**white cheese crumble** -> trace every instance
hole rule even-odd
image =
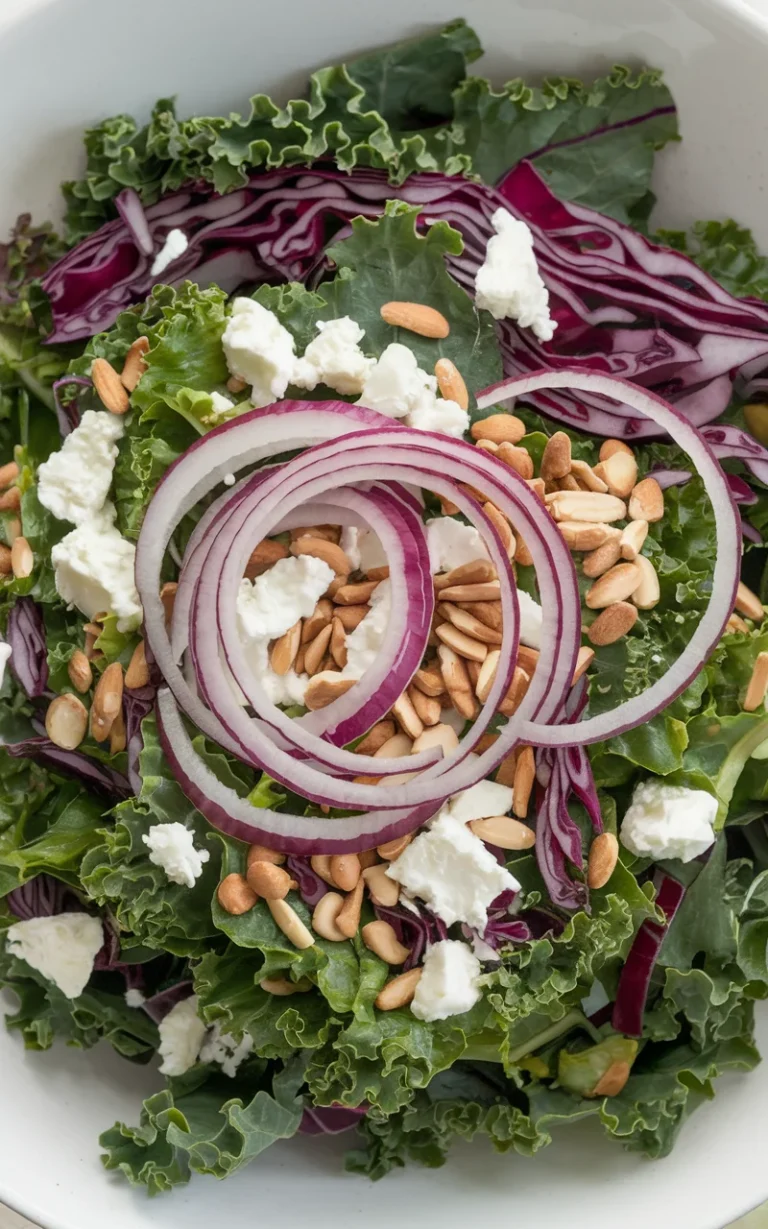
[[[361,394],[366,377],[375,364],[375,360],[365,356],[359,344],[365,332],[349,315],[327,321],[317,321],[318,336],[312,340],[306,348],[303,358],[297,361],[296,368],[291,382],[301,388],[312,390],[320,383],[344,395]]]
[[[166,268],[181,256],[188,248],[189,242],[184,232],[178,228],[174,228],[168,232],[162,247],[155,256],[151,269],[151,276],[155,277],[164,272]]]
[[[505,815],[511,810],[513,801],[513,789],[493,781],[482,780],[453,797],[448,804],[447,810],[450,816],[465,824],[473,820]]]
[[[11,647],[7,642],[0,640],[0,688],[2,687],[5,676],[5,670],[7,665],[10,660],[12,651]]]
[[[298,556],[277,561],[267,572],[251,581],[241,580],[237,601],[237,617],[240,637],[251,667],[273,703],[283,705],[302,704],[309,681],[308,674],[299,675],[292,669],[282,676],[274,672],[269,665],[269,642],[285,633],[301,618],[308,618],[334,578],[334,572],[325,562],[312,556]]]
[[[229,413],[236,408],[235,403],[225,396],[217,391],[209,393],[212,404],[212,413],[211,417],[214,419]]]
[[[540,650],[543,618],[542,608],[528,593],[523,590],[518,589],[517,593],[520,613],[520,628],[519,632],[520,640],[525,646]]]
[[[230,373],[246,381],[252,388],[252,400],[255,407],[263,407],[281,398],[294,376],[296,367],[295,344],[292,334],[281,325],[276,315],[254,300],[246,297],[239,297],[234,300],[231,314],[222,338],[225,357]]]
[[[91,620],[98,612],[110,611],[118,617],[118,630],[127,632],[138,626],[142,617],[142,610],[135,582],[135,545],[124,538],[114,525],[115,510],[108,502],[99,514],[75,528],[53,547],[51,553],[56,589],[63,601],[76,607]]]
[[[430,560],[430,566],[433,573],[447,571],[480,558],[487,559],[489,555],[482,538],[477,529],[448,516],[440,516],[427,521],[425,526]]]
[[[124,998],[127,1006],[131,1008],[141,1008],[146,1001],[145,996],[142,991],[137,988],[129,988],[125,991]]]
[[[372,530],[355,526],[342,527],[340,545],[349,560],[352,570],[359,570],[366,572],[370,569],[385,566],[389,563],[380,540]]]
[[[550,317],[548,292],[539,272],[533,248],[533,236],[528,226],[504,208],[499,208],[492,216],[491,221],[496,233],[488,242],[484,262],[477,273],[475,283],[475,304],[479,308],[488,310],[497,319],[512,318],[523,328],[530,328],[541,341],[552,340],[556,324]]]
[[[228,1077],[234,1078],[239,1066],[253,1049],[253,1038],[247,1032],[243,1034],[242,1040],[238,1042],[232,1035],[221,1032],[220,1025],[216,1022],[210,1031],[199,1053],[199,1057],[202,1062],[217,1063]]]
[[[193,835],[181,822],[171,822],[152,825],[147,834],[142,836],[142,841],[150,850],[149,861],[163,870],[169,882],[182,886],[192,888],[203,872],[203,866],[210,860],[210,853],[206,850],[199,850],[195,847]]]
[[[230,487],[235,485],[236,479],[235,474],[231,473],[226,473],[223,478],[223,482],[226,486]]]
[[[123,417],[106,412],[88,410],[84,413],[79,424],[65,439],[60,450],[54,453],[39,467],[37,492],[40,503],[58,519],[80,525],[100,512],[109,494],[115,462],[118,454],[117,442],[124,433]]]
[[[506,890],[519,891],[519,883],[496,859],[483,843],[464,823],[444,810],[432,823],[428,831],[422,832],[385,871],[410,894],[423,899],[430,909],[448,925],[461,921],[484,932],[487,921],[488,908],[496,897]]]
[[[415,356],[409,348],[399,343],[390,343],[367,375],[358,404],[393,418],[405,418],[407,425],[420,429],[439,431],[459,437],[469,428],[469,415],[454,402],[437,398],[437,378],[420,369]]]
[[[160,1039],[158,1051],[162,1061],[159,1069],[161,1073],[171,1076],[181,1076],[195,1064],[204,1041],[207,1030],[204,1023],[197,1014],[198,1001],[197,996],[193,995],[176,1004],[158,1025]]]
[[[347,654],[347,661],[342,673],[342,677],[359,679],[373,664],[382,646],[389,621],[391,608],[391,588],[390,581],[385,579],[379,583],[371,595],[369,612],[347,636],[346,642]]]
[[[708,792],[669,784],[658,778],[650,778],[635,787],[631,803],[623,818],[620,835],[621,842],[636,856],[649,856],[656,860],[675,858],[688,862],[700,855],[712,845],[715,839],[713,830],[718,808],[717,800]]]
[[[53,916],[36,918],[16,923],[7,930],[7,946],[9,953],[23,960],[56,986],[68,999],[75,999],[83,992],[93,971],[95,959],[104,942],[101,919],[82,912],[66,912]]]
[[[424,958],[422,975],[418,982],[411,1006],[412,1014],[423,1021],[441,1020],[470,1010],[482,998],[478,982],[482,972],[480,962],[466,943],[454,940],[441,940],[428,949]]]

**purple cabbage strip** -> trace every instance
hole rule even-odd
[[[152,256],[154,249],[153,242],[145,212],[141,201],[135,190],[131,188],[126,188],[115,197],[115,205],[120,216],[128,229],[137,248],[146,257]]]
[[[142,1006],[147,1015],[158,1025],[170,1011],[180,1002],[190,997],[193,993],[193,985],[191,980],[184,980],[153,995],[145,1000]]]
[[[134,792],[125,776],[78,751],[69,751],[60,748],[45,735],[27,738],[12,744],[3,744],[7,753],[16,758],[32,758],[54,771],[77,777],[87,786],[107,795],[112,800],[129,798]]]
[[[672,487],[686,484],[692,478],[692,471],[688,470],[675,470],[663,468],[655,468],[650,471],[649,475],[655,479],[662,490],[666,490]]]
[[[72,891],[70,887],[46,873],[41,873],[21,886],[11,891],[5,898],[12,913],[21,920],[29,920],[39,917],[48,917],[70,910],[78,911],[83,909],[79,899]]]
[[[289,856],[286,861],[286,868],[298,884],[298,890],[305,904],[310,908],[314,908],[322,897],[331,890],[328,884],[317,875],[311,866],[309,857]]]
[[[337,1104],[329,1106],[306,1106],[303,1115],[299,1128],[299,1133],[308,1135],[339,1134],[356,1127],[368,1111],[368,1104],[364,1103],[358,1107],[350,1108]]]
[[[154,707],[157,689],[156,677],[158,673],[155,667],[150,667],[150,683],[139,689],[124,690],[124,715],[126,735],[127,770],[128,780],[133,794],[140,795],[142,784],[139,768],[139,756],[143,748],[143,738],[141,730],[142,721]]]
[[[73,398],[65,404],[61,401],[60,390],[67,387],[76,386],[84,388],[92,388],[92,380],[88,377],[70,375],[62,377],[53,382],[52,389],[56,414],[62,439],[78,426],[81,417],[77,397]]]
[[[685,895],[686,887],[671,876],[664,874],[661,879],[655,902],[667,917],[665,925],[649,921],[643,922],[636,935],[622,970],[612,1013],[612,1025],[615,1030],[625,1035],[638,1037],[642,1035],[644,1014],[655,964],[668,929]]]
[[[46,692],[48,677],[47,648],[42,611],[30,597],[21,597],[16,600],[8,616],[6,639],[11,648],[10,667],[29,699],[39,698]]]
[[[374,905],[374,911],[378,919],[386,921],[392,926],[399,942],[410,949],[409,954],[403,966],[404,972],[420,964],[424,953],[429,946],[447,937],[447,929],[444,923],[423,905],[418,906],[418,913],[401,905],[391,906]]]

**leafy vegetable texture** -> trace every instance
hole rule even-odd
[[[245,185],[250,171],[333,159],[342,171],[366,166],[386,170],[396,184],[417,170],[478,175],[492,183],[517,160],[535,154],[554,191],[629,221],[645,222],[653,199],[649,189],[653,152],[677,135],[674,104],[658,73],[646,70],[636,75],[621,67],[588,86],[574,79],[556,77],[535,88],[516,78],[497,93],[481,78],[465,77],[467,66],[482,53],[477,38],[464,21],[455,21],[439,31],[313,74],[307,98],[278,107],[263,93],[253,96],[247,117],[177,119],[171,99],[160,99],[147,126],[140,129],[130,116],[114,116],[86,134],[87,169],[83,180],[66,185],[69,237],[75,242],[115,215],[113,198],[126,187],[133,188],[147,204],[191,181],[208,181],[218,193]]]

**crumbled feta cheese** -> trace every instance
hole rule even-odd
[[[364,336],[364,331],[349,315],[341,318],[317,322],[318,336],[309,343],[302,359],[298,362],[292,381],[296,386],[312,390],[318,384],[322,384],[344,395],[358,394],[362,392],[366,377],[375,364],[375,359],[366,357],[358,344]]]
[[[0,688],[2,687],[5,676],[5,669],[11,657],[12,652],[11,647],[7,642],[0,640]]]
[[[199,1053],[199,1057],[202,1062],[217,1063],[228,1077],[234,1078],[239,1066],[253,1049],[253,1039],[249,1033],[244,1033],[241,1041],[237,1042],[234,1037],[229,1034],[221,1032],[220,1025],[216,1022],[210,1031]]]
[[[182,886],[192,888],[203,872],[203,865],[209,861],[210,853],[206,850],[199,850],[195,847],[193,835],[181,822],[168,822],[150,826],[147,834],[142,836],[142,841],[150,849],[149,860],[152,864],[162,868],[169,882]]]
[[[488,962],[501,963],[501,958],[496,949],[486,942],[476,930],[471,930],[471,944],[473,953],[480,962]]]
[[[115,462],[118,454],[117,442],[124,434],[124,424],[121,416],[105,412],[88,410],[84,413],[80,423],[65,439],[60,450],[54,453],[39,467],[37,492],[40,503],[57,518],[80,525],[100,512],[109,494]]]
[[[281,398],[294,375],[296,364],[294,340],[290,332],[281,325],[276,315],[254,300],[239,296],[234,301],[231,315],[224,332],[222,340],[226,361],[230,373],[243,379],[252,386],[252,398],[254,406],[263,407]]]
[[[469,414],[452,400],[425,396],[406,417],[406,424],[415,429],[442,433],[457,438],[462,438],[469,427]]]
[[[270,641],[282,635],[300,619],[309,617],[333,580],[333,570],[323,561],[312,556],[300,556],[279,560],[269,571],[252,581],[242,579],[237,600],[237,616],[241,642],[244,647],[251,667],[273,704],[284,705],[302,704],[310,676],[290,670],[284,675],[279,675],[270,668],[268,650]]]
[[[425,526],[432,573],[447,571],[480,558],[487,559],[489,554],[478,530],[447,515],[430,519]]]
[[[388,561],[382,545],[377,535],[371,530],[354,526],[349,526],[342,529],[340,545],[350,562],[352,570],[361,570],[365,572],[372,568],[386,566]]]
[[[346,642],[347,654],[347,662],[341,674],[346,678],[360,678],[373,664],[381,648],[389,622],[391,607],[391,586],[389,580],[382,580],[371,595],[369,612],[347,636]]]
[[[142,609],[135,583],[135,545],[124,538],[114,525],[114,508],[107,503],[101,513],[75,528],[53,547],[51,552],[56,590],[64,602],[75,606],[91,620],[99,611],[110,611],[118,617],[118,630],[127,631],[137,627],[142,617]]]
[[[171,1076],[180,1076],[192,1067],[196,1062],[206,1035],[206,1026],[197,1013],[198,1001],[197,996],[193,995],[176,1004],[158,1025],[160,1039],[158,1051],[162,1061],[159,1069],[161,1073]]]
[[[232,473],[228,473],[224,475],[223,480],[224,485],[229,486],[233,486],[236,481],[236,476]]]
[[[146,1001],[145,996],[142,991],[137,988],[130,988],[125,991],[124,998],[127,1006],[133,1008],[141,1008]]]
[[[504,208],[498,208],[490,220],[496,233],[488,242],[484,262],[477,273],[475,283],[475,303],[478,308],[489,310],[495,319],[512,318],[523,328],[530,327],[541,342],[552,340],[556,324],[550,317],[548,292],[539,272],[533,248],[533,236],[528,226]]]
[[[216,391],[210,392],[210,397],[212,404],[212,415],[219,416],[230,412],[236,408],[235,403],[225,396]]]
[[[96,956],[104,944],[103,926],[100,919],[84,912],[66,912],[56,915],[36,918],[16,923],[7,930],[7,947],[10,954],[24,961],[57,987],[68,999],[75,999],[83,992],[92,973]]]
[[[411,1006],[412,1014],[423,1021],[441,1020],[468,1011],[482,998],[478,980],[482,973],[480,962],[467,944],[460,941],[446,939],[438,942],[428,949],[424,958],[422,974],[418,982]]]
[[[473,820],[505,815],[512,809],[513,793],[511,788],[490,780],[482,780],[453,797],[448,804],[447,811],[454,818],[465,824]]]
[[[486,926],[488,909],[493,900],[505,890],[517,891],[521,886],[465,824],[444,810],[432,823],[428,831],[422,832],[387,869],[386,873],[412,895],[423,899],[430,909],[448,925],[461,920],[483,932]]]
[[[637,785],[621,826],[620,838],[625,847],[638,856],[649,856],[656,860],[677,858],[684,862],[691,861],[711,846],[715,840],[713,828],[718,808],[717,799],[707,792],[669,784],[659,778],[650,778]]]
[[[168,232],[164,244],[155,257],[151,269],[151,276],[155,277],[164,272],[166,268],[181,256],[188,248],[189,242],[184,232],[178,228],[174,228]]]
[[[542,607],[524,590],[518,589],[517,593],[520,612],[520,629],[519,634],[521,643],[532,648],[540,649],[543,617]]]

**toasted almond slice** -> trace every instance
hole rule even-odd
[[[309,556],[319,559],[324,562],[338,575],[348,576],[352,569],[349,561],[345,553],[338,544],[319,538],[311,538],[303,537],[291,543],[290,552],[294,557]]]
[[[406,756],[411,753],[413,739],[409,735],[402,731],[397,731],[392,737],[382,744],[373,754],[374,758],[398,758]]]
[[[277,561],[288,557],[289,553],[286,547],[281,543],[264,538],[253,550],[246,565],[244,574],[247,579],[252,580],[266,571]]]
[[[584,460],[572,460],[571,467],[571,473],[582,485],[584,489],[595,492],[602,493],[608,493],[608,486],[604,479],[594,472],[594,470]]]
[[[640,553],[648,533],[649,526],[647,520],[633,520],[623,530],[621,536],[621,557],[628,561],[635,561]]]
[[[620,601],[603,609],[588,629],[587,636],[592,644],[600,646],[612,644],[620,639],[632,629],[638,617],[638,607],[626,601]]]
[[[515,445],[504,440],[497,448],[497,457],[520,475],[524,479],[533,479],[534,469],[533,461],[525,447]]]
[[[389,965],[400,965],[404,963],[410,953],[410,949],[400,943],[391,924],[384,920],[378,919],[365,925],[362,929],[361,936],[366,946]]]
[[[412,681],[414,686],[423,692],[428,696],[433,697],[439,696],[444,690],[444,684],[442,676],[439,670],[434,666],[422,667],[416,671]]]
[[[34,556],[26,537],[20,536],[15,538],[11,550],[11,565],[14,577],[18,579],[28,578],[34,570]]]
[[[592,579],[600,577],[619,562],[621,558],[621,539],[618,532],[614,537],[610,538],[597,548],[586,554],[583,559],[582,568],[584,575]]]
[[[313,871],[325,882],[333,887],[335,886],[330,871],[330,855],[312,855],[310,858],[310,865]]]
[[[631,1065],[625,1061],[617,1061],[612,1063],[588,1095],[594,1097],[612,1097],[618,1095],[625,1086],[631,1073]]]
[[[312,615],[304,620],[301,633],[301,644],[305,645],[311,642],[322,629],[330,624],[334,614],[334,607],[330,599],[321,598],[318,602]]]
[[[325,707],[340,696],[344,694],[355,684],[355,680],[341,678],[338,674],[328,671],[324,671],[315,675],[311,680],[305,694],[305,706],[312,711]]]
[[[412,754],[417,754],[422,751],[438,746],[442,749],[446,756],[458,747],[458,736],[452,727],[443,723],[438,723],[426,729],[413,743],[411,750]]]
[[[575,685],[587,671],[595,658],[595,654],[594,649],[588,646],[582,646],[579,650],[577,656],[577,662],[571,682],[571,686]]]
[[[616,453],[622,451],[632,455],[632,450],[621,440],[608,438],[602,442],[599,453],[599,461],[604,462]]]
[[[618,450],[601,463],[601,475],[608,487],[609,493],[622,499],[628,498],[633,491],[637,482],[638,467],[634,455],[630,452]]]
[[[481,840],[502,849],[514,851],[529,849],[535,845],[535,831],[520,821],[509,816],[498,816],[470,821],[468,826]]]
[[[365,884],[374,903],[384,907],[394,907],[398,902],[400,890],[398,883],[386,874],[386,864],[380,863],[364,869],[362,873]]]
[[[295,982],[283,977],[263,978],[259,983],[260,988],[266,992],[275,996],[286,997],[309,992],[312,988],[312,984],[307,978],[302,978]]]
[[[49,704],[45,717],[45,728],[50,741],[63,750],[75,750],[85,738],[88,722],[88,711],[80,700],[70,692],[58,696]]]
[[[557,521],[568,520],[606,522],[611,523],[625,518],[627,509],[623,501],[612,495],[586,491],[558,491],[554,495],[545,497],[552,514]]]
[[[0,490],[5,490],[13,482],[18,478],[20,470],[18,464],[13,460],[0,466]]]
[[[588,608],[598,610],[628,598],[636,591],[642,580],[642,574],[638,562],[631,563],[623,562],[615,565],[598,578],[586,594],[584,599]]]
[[[247,386],[247,382],[240,376],[232,375],[227,379],[226,384],[227,390],[236,395],[241,392],[244,391]]]
[[[747,624],[739,615],[732,613],[729,617],[723,634],[733,634],[738,633],[745,634],[749,634],[749,628]]]
[[[331,942],[346,942],[346,935],[336,926],[336,919],[344,903],[344,897],[337,892],[328,892],[321,897],[314,909],[312,916],[312,929],[323,938]]]
[[[467,635],[461,631],[451,623],[443,623],[435,629],[438,638],[462,657],[478,662],[484,661],[488,651],[486,644]]]
[[[359,928],[364,889],[364,880],[359,878],[357,884],[348,894],[342,907],[337,915],[335,920],[338,928],[346,938],[353,938]]]
[[[506,756],[498,766],[494,775],[494,780],[498,783],[513,789],[516,763],[516,753],[513,751]]]
[[[97,742],[103,742],[108,738],[114,721],[121,709],[123,692],[123,669],[119,662],[112,662],[104,671],[95,688],[90,714],[91,735]]]
[[[121,708],[114,720],[111,727],[109,736],[110,754],[114,755],[124,751],[127,745],[127,737],[123,709]]]
[[[418,967],[401,974],[388,982],[379,993],[375,1001],[375,1006],[382,1011],[395,1010],[407,1006],[414,998],[418,984],[422,974],[422,968]]]
[[[300,949],[305,949],[313,946],[315,941],[312,933],[304,924],[296,912],[285,899],[274,899],[266,902],[276,924],[294,946]]]
[[[468,584],[453,584],[440,590],[440,600],[458,603],[487,602],[500,600],[500,583],[495,580],[486,583]]]
[[[332,629],[331,633],[330,646],[331,654],[337,666],[342,669],[346,666],[347,662],[346,632],[340,619],[334,618],[331,625]]]
[[[501,714],[509,717],[517,710],[528,689],[531,680],[527,672],[520,667],[516,665],[513,675],[512,681],[506,696],[498,708]]]
[[[340,540],[341,527],[330,524],[320,524],[320,525],[296,527],[290,531],[290,539],[292,543],[303,537],[319,539],[338,544]]]
[[[438,649],[438,656],[446,689],[456,710],[466,719],[474,719],[478,711],[478,707],[472,692],[471,682],[465,664],[452,648],[442,642]]]
[[[110,412],[117,415],[123,415],[128,409],[130,404],[128,393],[116,371],[105,358],[95,358],[91,367],[91,378],[96,392],[105,408]]]
[[[150,678],[150,672],[146,657],[146,649],[145,642],[142,638],[135,648],[125,673],[124,686],[129,690],[136,690],[148,685]]]
[[[392,706],[392,714],[406,735],[412,739],[416,738],[424,731],[424,726],[408,694],[404,691]]]
[[[410,833],[400,837],[396,838],[377,847],[377,852],[381,858],[388,862],[395,861],[411,842],[414,834]]]
[[[493,414],[477,421],[472,426],[470,432],[473,440],[487,439],[500,445],[504,443],[517,444],[526,433],[526,427],[522,420],[511,414],[502,412]]]
[[[150,347],[149,339],[145,336],[140,336],[132,344],[126,354],[120,379],[124,387],[129,392],[133,392],[147,368],[147,364],[144,356],[148,351]]]
[[[492,582],[497,582],[496,570],[490,560],[479,558],[454,568],[446,573],[439,574],[434,577],[434,587],[436,592],[440,593],[450,587],[460,585],[474,585]]]
[[[577,480],[573,474],[569,473],[562,478],[552,481],[545,485],[550,485],[555,489],[562,491],[582,491],[584,488]]]
[[[411,684],[407,690],[408,697],[417,715],[424,726],[433,726],[439,723],[441,719],[441,708],[439,700],[434,697],[430,697]]]
[[[491,440],[479,439],[474,445],[482,450],[497,454],[499,449],[499,445]]]
[[[509,523],[506,518],[492,502],[486,501],[484,508],[485,513],[494,526],[501,540],[503,548],[509,558],[513,558],[516,551],[516,540]]]
[[[311,643],[305,646],[304,655],[304,671],[311,676],[316,675],[320,672],[325,654],[329,646],[332,634],[332,623],[329,623],[319,631],[317,635]]]
[[[458,369],[449,358],[439,358],[435,364],[434,370],[440,392],[443,398],[454,401],[464,410],[468,410],[469,396],[466,384]]]
[[[372,595],[380,581],[367,581],[358,583],[346,584],[340,587],[331,595],[336,604],[346,606],[355,606],[369,602]]]
[[[0,576],[6,576],[10,574],[12,570],[12,560],[11,549],[3,543],[0,543]]]
[[[748,712],[755,711],[764,701],[768,687],[768,652],[762,652],[757,655],[747,689],[743,705],[744,710]]]
[[[333,615],[339,622],[346,633],[353,631],[370,612],[370,606],[361,604],[350,606],[338,606],[333,609]]]
[[[615,870],[618,861],[619,849],[618,840],[612,832],[603,832],[595,837],[590,847],[588,861],[587,883],[590,888],[598,890],[605,886]]]
[[[282,676],[286,675],[295,661],[300,645],[302,622],[300,619],[280,637],[274,641],[270,653],[270,665],[275,674]]]
[[[542,456],[540,471],[540,475],[546,482],[556,479],[561,479],[570,474],[571,464],[571,443],[570,438],[564,431],[556,431],[547,441]]]
[[[599,548],[612,538],[619,536],[619,532],[605,522],[559,521],[558,527],[569,549],[581,551],[592,551]]]
[[[756,622],[762,622],[764,615],[763,605],[759,597],[742,582],[739,581],[735,603],[735,608],[744,616]]]
[[[475,693],[481,704],[485,703],[494,681],[500,655],[500,650],[494,650],[489,652],[481,666],[475,686]]]
[[[382,319],[388,324],[430,338],[441,339],[449,336],[450,328],[448,321],[439,311],[425,304],[396,301],[391,301],[382,305],[380,312]]]
[[[85,693],[90,689],[93,679],[92,668],[90,662],[82,650],[76,649],[68,662],[68,675],[74,687],[80,692]]]
[[[651,609],[657,605],[660,599],[660,586],[658,576],[652,563],[646,556],[639,555],[634,565],[639,569],[640,575],[639,583],[631,595],[631,600],[641,610]]]
[[[526,817],[535,776],[535,762],[533,748],[529,746],[518,748],[513,788],[513,809],[515,816],[521,819]]]
[[[645,478],[632,489],[629,501],[629,520],[645,520],[649,522],[654,522],[662,519],[664,512],[664,495],[656,479],[650,476]]]
[[[517,665],[527,672],[530,677],[532,677],[538,664],[539,658],[539,651],[521,644],[518,648],[517,661]]]
[[[390,578],[390,569],[388,565],[378,567],[368,568],[365,574],[367,579],[370,581],[379,581]]]
[[[470,610],[464,610],[452,603],[446,602],[440,604],[440,613],[455,627],[466,635],[489,645],[500,645],[502,641],[502,635],[500,630],[496,630],[485,623]]]

